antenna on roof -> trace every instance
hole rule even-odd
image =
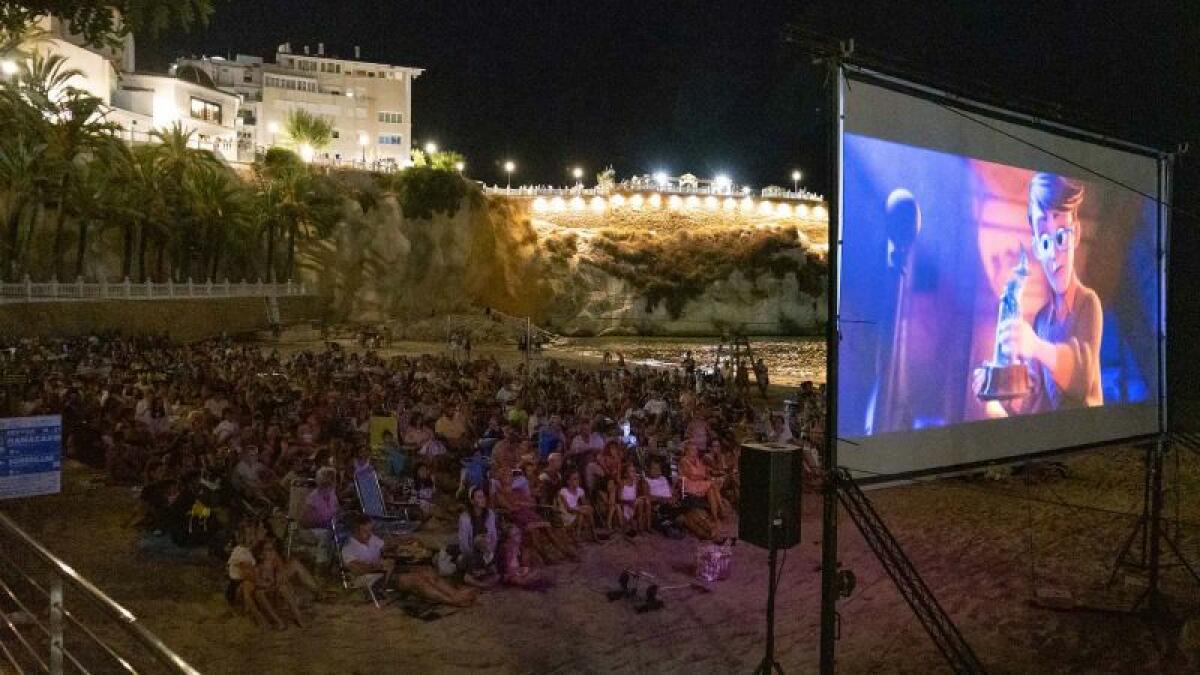
[[[360,60],[361,58],[361,50],[360,46],[356,45],[355,44],[354,50],[355,60]]]

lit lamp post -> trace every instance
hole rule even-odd
[[[272,136],[272,140],[271,144],[272,146],[276,145],[276,135],[279,130],[279,125],[275,122],[270,122],[268,125],[268,130]]]
[[[798,192],[798,183],[802,176],[801,172],[798,170],[794,170],[791,174],[791,178],[793,182],[793,192]]]
[[[515,165],[513,161],[509,160],[505,162],[503,168],[507,175],[507,181],[506,190],[511,190],[511,174],[515,169]]]
[[[580,167],[575,167],[572,171],[573,176],[577,182],[577,186],[582,186],[581,180],[583,176],[583,169]]]
[[[713,183],[715,190],[719,193],[723,193],[728,190],[729,190],[732,184],[731,180],[727,175],[721,174],[714,178]]]
[[[361,148],[362,157],[362,161],[365,167],[366,161],[366,150],[368,143],[368,137],[366,133],[360,132],[358,136],[358,142]]]
[[[424,150],[427,157],[430,158],[438,151],[438,145],[434,142],[431,141],[424,144]]]
[[[462,161],[457,161],[454,166],[457,172],[462,174],[465,168],[465,163]]]

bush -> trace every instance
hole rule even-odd
[[[394,193],[405,218],[430,220],[435,213],[442,213],[452,217],[458,212],[464,197],[471,195],[473,199],[482,199],[478,189],[464,179],[455,171],[425,166],[414,166],[381,179],[382,187]]]

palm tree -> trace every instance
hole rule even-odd
[[[305,161],[310,161],[314,153],[322,151],[331,144],[333,137],[333,128],[327,118],[310,113],[302,109],[295,109],[288,114],[285,125],[285,132],[290,145],[296,150]]]
[[[0,276],[9,281],[15,281],[20,260],[19,249],[21,229],[31,209],[38,201],[41,191],[41,171],[44,161],[46,146],[45,142],[19,127],[14,135],[0,134],[0,203],[4,216],[3,245],[0,249]]]
[[[192,278],[216,280],[221,260],[226,248],[235,240],[245,236],[250,222],[250,205],[246,189],[230,171],[222,167],[208,167],[188,173],[184,181],[184,190],[192,210],[191,218],[201,241],[199,248],[199,275],[188,275]]]
[[[184,185],[186,178],[194,172],[224,167],[219,160],[211,151],[193,147],[193,131],[185,130],[178,121],[170,129],[151,131],[151,137],[159,141],[154,147],[155,163],[161,180],[159,188],[167,210],[172,217],[160,222],[161,227],[156,238],[157,254],[155,277],[161,279],[164,275],[164,266],[169,252],[174,261],[173,268],[178,281],[182,281],[188,266],[188,261],[197,246],[198,235],[190,228],[191,223],[186,216],[191,211]]]
[[[84,92],[69,88],[53,102],[53,122],[50,126],[48,153],[56,178],[51,195],[56,204],[51,267],[56,278],[63,279],[64,223],[69,209],[79,213],[83,210],[68,203],[73,192],[73,183],[79,179],[87,164],[107,147],[117,142],[113,134],[120,128],[115,124],[104,120],[103,102],[98,98]]]

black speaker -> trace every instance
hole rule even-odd
[[[800,449],[795,447],[768,443],[743,445],[739,465],[740,477],[739,538],[755,546],[770,548],[771,522],[777,519],[779,524],[774,533],[774,545],[780,549],[794,547],[800,540],[799,500],[801,471]]]

